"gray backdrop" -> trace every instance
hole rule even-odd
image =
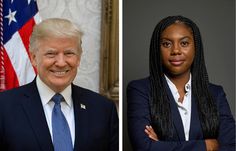
[[[213,83],[221,85],[224,87],[231,110],[235,117],[235,4],[234,0],[178,0],[124,0],[123,3],[123,99],[123,151],[131,151],[131,148],[128,136],[127,128],[126,87],[129,81],[145,77],[149,75],[149,45],[152,32],[156,24],[164,17],[172,15],[182,15],[191,19],[197,24],[200,29],[204,46],[205,59],[210,80]]]

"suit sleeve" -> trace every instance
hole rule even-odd
[[[118,151],[119,149],[119,127],[118,123],[119,123],[116,107],[113,102],[112,105],[110,120],[111,121],[110,124],[111,124],[110,127],[110,151]]]
[[[205,151],[206,149],[205,143],[204,140],[182,141],[153,141],[146,135],[144,131],[146,125],[150,125],[151,121],[150,119],[149,102],[149,95],[148,88],[137,82],[132,82],[128,85],[127,90],[127,97],[128,105],[127,109],[128,121],[128,126],[129,136],[134,150],[137,151],[157,151],[161,150],[170,151]]]
[[[220,117],[220,122],[219,135],[218,139],[220,146],[220,151],[235,151],[235,121],[231,113],[229,105],[227,101],[226,96],[224,92],[222,87],[218,87],[218,91],[214,94],[217,94],[216,101],[217,101],[217,105]]]

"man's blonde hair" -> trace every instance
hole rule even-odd
[[[80,55],[82,53],[81,44],[82,43],[81,41],[82,33],[78,27],[70,21],[66,19],[58,18],[52,18],[44,20],[38,24],[34,26],[33,31],[31,35],[30,40],[29,50],[32,52],[37,50],[39,46],[40,42],[38,41],[48,38],[73,38],[77,39],[78,43],[78,50]]]

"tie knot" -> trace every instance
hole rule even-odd
[[[52,98],[52,100],[53,100],[56,105],[57,103],[57,105],[61,103],[62,100],[63,102],[63,97],[60,93],[56,93]]]

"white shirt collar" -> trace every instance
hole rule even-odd
[[[164,75],[166,79],[168,85],[170,89],[172,94],[173,94],[175,100],[178,100],[179,99],[179,95],[178,90],[173,82],[165,75]],[[188,93],[191,89],[191,75],[190,73],[190,77],[188,81],[185,85],[185,89],[187,95]]]
[[[169,78],[165,75],[166,80],[173,96],[178,108],[181,118],[184,130],[185,136],[185,140],[189,140],[190,125],[191,119],[191,73],[190,76],[189,80],[185,85],[185,90],[186,92],[182,103],[178,101],[180,96],[179,95],[178,91],[176,87]]]
[[[39,76],[37,76],[36,79],[36,83],[39,93],[42,103],[43,106],[47,104],[55,94],[55,92],[51,89],[41,80]],[[70,108],[72,105],[72,101],[70,100],[72,100],[71,96],[72,92],[71,85],[70,85],[64,89],[60,94],[64,97],[65,101],[68,105]]]

